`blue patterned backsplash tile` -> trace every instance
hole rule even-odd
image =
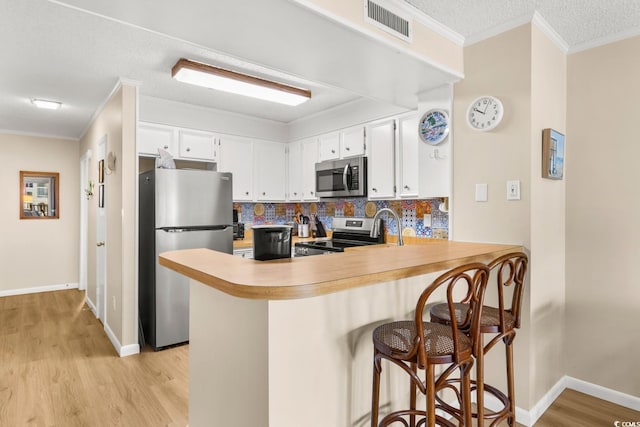
[[[400,229],[404,236],[412,236],[430,238],[448,239],[448,213],[438,210],[443,198],[411,200],[369,201],[365,198],[346,198],[344,199],[333,199],[329,201],[310,202],[272,203],[234,203],[234,209],[238,210],[241,221],[248,227],[252,225],[274,224],[278,225],[292,223],[294,216],[300,213],[311,218],[317,215],[327,230],[332,230],[332,217],[372,217],[378,209],[389,208],[395,211],[401,219],[401,227],[399,227],[394,218],[386,213],[381,216],[384,220],[386,231],[388,235],[398,235]],[[424,214],[431,214],[431,227],[424,226]]]

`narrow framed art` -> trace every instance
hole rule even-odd
[[[565,136],[562,134],[550,128],[543,129],[542,136],[542,178],[556,179],[560,180],[563,179],[564,163],[565,153],[564,155],[565,141]]]

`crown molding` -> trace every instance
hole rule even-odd
[[[535,11],[533,16],[532,23],[534,25],[544,33],[563,53],[567,54],[569,51],[569,46],[567,42],[559,35],[542,15],[537,11]]]
[[[627,39],[633,37],[640,36],[640,28],[636,28],[631,30],[625,31],[612,35],[604,37],[587,42],[579,43],[574,45],[569,48],[568,53],[572,54],[609,44]]]

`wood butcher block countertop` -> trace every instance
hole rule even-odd
[[[160,264],[193,279],[231,295],[243,298],[276,300],[305,298],[332,293],[377,283],[395,280],[448,269],[470,262],[486,262],[496,257],[510,252],[522,250],[522,246],[457,242],[445,240],[432,240],[427,244],[401,246],[383,245],[355,248],[336,254],[301,257],[269,261],[257,261],[206,249],[193,249],[165,252],[160,255]]]

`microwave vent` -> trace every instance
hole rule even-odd
[[[386,31],[406,41],[411,41],[412,24],[410,19],[406,18],[395,12],[381,5],[382,1],[375,2],[370,0],[365,0],[365,14],[366,20]]]

